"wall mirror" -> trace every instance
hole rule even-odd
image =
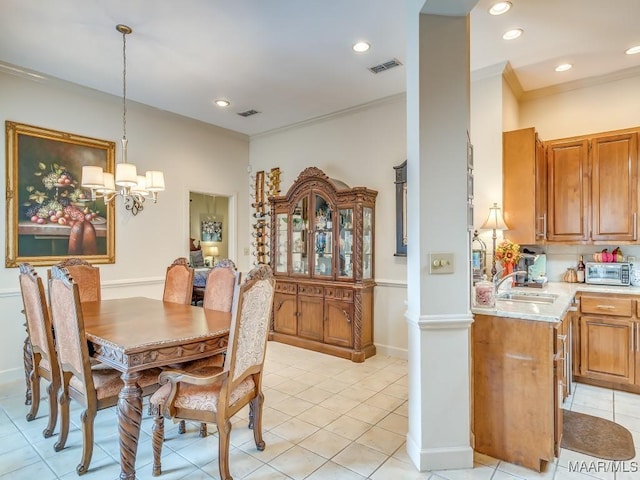
[[[402,164],[393,167],[395,171],[396,201],[396,247],[395,256],[407,256],[407,161],[405,160]]]

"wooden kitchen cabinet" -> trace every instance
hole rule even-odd
[[[637,241],[638,175],[638,132],[627,132],[626,133],[598,136],[591,139],[592,180],[591,219],[591,239],[595,241],[624,241],[633,242]]]
[[[276,293],[274,299],[273,317],[269,339],[338,356],[360,362],[375,354],[373,339],[374,242],[374,211],[377,192],[363,187],[351,188],[339,181],[330,178],[317,168],[311,167],[302,171],[285,196],[271,197],[271,263],[276,280]]]
[[[473,389],[473,432],[475,440],[474,450],[487,455],[541,472],[547,462],[553,462],[561,441],[562,427],[562,389],[558,371],[562,368],[559,361],[558,340],[558,325],[549,322],[483,315],[475,315],[472,327]]]
[[[596,242],[633,243],[637,241],[638,175],[638,129],[632,129],[551,141],[546,143],[548,168],[548,241],[553,242],[589,243]]]
[[[620,130],[541,142],[533,127],[503,133],[503,205],[505,220],[509,228],[509,238],[518,243],[526,245],[549,243],[592,244],[633,244],[638,242],[639,167],[638,140],[639,128]]]
[[[638,319],[638,297],[631,295],[598,294],[582,292],[578,294],[580,301],[579,336],[579,356],[576,360],[578,369],[576,380],[586,383],[640,393],[640,371],[638,367],[640,356],[638,342],[640,334],[640,325]]]
[[[539,243],[543,243],[546,239],[547,221],[547,169],[544,143],[539,138],[533,127],[503,133],[503,209],[505,222],[509,227],[508,238],[519,244],[529,245]]]
[[[587,139],[566,141],[554,141],[547,143],[548,179],[548,210],[547,239],[551,242],[583,242],[588,240],[589,191],[588,162],[588,154],[589,148]]]

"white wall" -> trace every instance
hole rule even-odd
[[[134,217],[116,199],[116,264],[100,265],[105,298],[146,295],[160,298],[166,266],[179,256],[188,256],[189,226],[189,191],[216,192],[232,197],[230,203],[234,217],[229,225],[235,241],[229,248],[229,255],[238,265],[238,269],[248,269],[248,257],[240,255],[249,244],[249,226],[234,219],[249,217],[247,167],[249,155],[249,142],[246,136],[135,103],[128,103],[127,132],[129,143],[128,159],[142,170],[161,168],[165,173],[166,191],[160,193],[158,204],[146,203],[144,210]],[[0,72],[0,105],[1,119],[97,138],[119,142],[122,132],[122,99],[55,80],[34,81]],[[3,333],[0,337],[0,384],[23,375],[22,358],[22,343],[25,337],[16,268],[7,269],[2,265],[0,269],[0,310],[3,314]],[[6,225],[4,193],[0,202],[1,222]],[[5,152],[4,134],[0,140],[0,150]],[[6,178],[5,162],[1,162],[2,177]],[[225,176],[202,173],[225,171]],[[46,266],[37,270],[46,278]],[[120,159],[119,144],[115,161]],[[2,248],[4,252],[5,240],[3,235]]]
[[[330,177],[338,179],[352,187],[363,186],[378,191],[376,203],[375,278],[378,283],[375,292],[374,340],[379,352],[402,356],[406,355],[406,325],[404,317],[406,297],[406,257],[394,257],[395,247],[395,172],[393,167],[406,160],[406,138],[405,95],[400,95],[377,103],[317,121],[252,137],[250,144],[250,157],[253,171],[268,170],[274,167],[281,167],[281,190],[284,195],[302,170],[312,165],[321,169]]]

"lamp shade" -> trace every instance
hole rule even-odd
[[[129,187],[135,186],[137,183],[137,174],[136,165],[129,163],[118,163],[116,166],[115,179],[115,183],[120,186]]]
[[[502,215],[501,210],[497,203],[494,203],[490,210],[489,214],[486,220],[480,228],[490,230],[507,230],[509,229],[504,220]]]
[[[142,195],[148,196],[149,192],[146,188],[146,177],[141,175],[137,175],[137,183],[136,185],[131,187],[131,191],[134,192],[140,193]]]
[[[162,171],[146,171],[146,189],[151,192],[165,191],[165,187],[164,176]]]
[[[116,190],[115,188],[114,175],[113,173],[103,172],[104,185],[97,189],[96,190],[97,192],[105,194],[109,194],[115,192]]]
[[[214,257],[219,255],[219,251],[218,246],[212,245],[214,246],[211,246],[207,247],[207,252],[206,252],[208,256],[214,256]]]
[[[103,171],[102,167],[96,166],[82,166],[82,173],[81,184],[83,187],[94,188],[99,188],[104,186],[104,182]]]

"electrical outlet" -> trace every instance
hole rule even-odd
[[[454,253],[429,253],[429,274],[449,274],[454,273]]]
[[[245,247],[244,250],[244,256],[249,256],[250,254],[250,249],[247,247]]]

